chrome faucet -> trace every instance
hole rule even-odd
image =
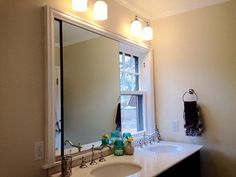
[[[80,152],[81,152],[82,147],[79,142],[78,145],[74,145],[71,141],[67,140],[65,140],[64,145],[68,144],[67,143],[71,145],[73,147],[77,148],[79,153]]]
[[[105,144],[103,144],[101,145],[100,146],[95,148],[95,150],[101,150],[106,147],[108,147],[111,152],[112,150],[112,146],[108,144],[103,145]]]
[[[148,145],[149,140],[149,136],[145,134],[147,133],[144,132],[143,137],[143,145],[146,145],[144,146]]]
[[[97,149],[95,149],[93,144],[91,149],[92,153],[90,165],[96,165],[97,163],[94,158],[94,151]]]
[[[152,141],[152,137],[149,137],[149,144],[152,145],[153,144]]]
[[[104,157],[102,150],[100,153],[99,162],[103,162],[106,161]]]
[[[85,157],[83,156],[81,159],[80,169],[81,168],[87,168],[86,161]]]
[[[139,147],[142,148],[143,148],[143,144],[142,140],[139,140]]]
[[[91,151],[92,152],[90,165],[96,165],[97,163],[94,158],[94,155],[95,151],[102,151],[100,153],[100,157],[99,161],[101,162],[105,161],[102,150],[103,148],[108,147],[111,152],[112,150],[112,146],[107,144],[103,145],[99,145],[101,146],[95,148],[93,144],[92,146]]]

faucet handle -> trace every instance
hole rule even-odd
[[[149,137],[149,144],[152,145],[152,137]]]
[[[94,153],[95,149],[93,144],[91,150],[92,152],[90,165],[96,165],[97,163],[94,159]]]
[[[156,136],[157,142],[160,142],[161,138],[159,130],[156,128],[155,133],[156,131]]]
[[[141,139],[139,142],[140,149],[141,148],[143,148],[143,143]]]
[[[156,134],[152,135],[152,142],[155,143],[155,135]]]
[[[149,142],[149,136],[145,134],[147,133],[144,132],[143,139],[143,145],[147,146]]]
[[[81,152],[82,147],[80,143],[79,142],[77,146],[76,146],[78,150],[78,152]]]
[[[81,161],[80,168],[87,168],[86,161],[85,157],[83,155],[81,159],[80,158]]]
[[[103,154],[103,151],[100,151],[100,155],[99,162],[103,162],[106,161]]]
[[[90,165],[96,165],[97,163],[93,158],[90,163]]]

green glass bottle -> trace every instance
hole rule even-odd
[[[122,139],[120,138],[118,139],[116,139],[115,142],[114,155],[117,156],[123,156],[124,154],[124,144]]]

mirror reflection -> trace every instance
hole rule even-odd
[[[79,142],[84,147],[89,144],[100,141],[103,134],[111,132],[115,129],[115,121],[120,92],[119,87],[119,43],[116,41],[89,31],[62,21],[63,51],[63,65],[60,61],[60,54],[59,35],[55,35],[55,64],[57,69],[56,73],[58,78],[58,82],[63,79],[63,83],[64,105],[64,140],[68,140],[77,146]],[[60,132],[56,134],[56,148],[60,151]],[[60,107],[56,108],[58,125],[60,125]],[[55,20],[55,29],[57,34],[59,33],[58,22]],[[55,101],[59,101],[57,105],[60,103],[60,94],[57,93]],[[65,146],[65,152],[68,148],[72,149],[68,142]],[[60,76],[63,68],[63,78],[60,78]],[[58,93],[63,88],[58,87]],[[77,151],[79,149],[75,148],[72,153]],[[88,148],[92,148],[90,144]]]
[[[54,99],[54,103],[55,121],[55,145],[56,155],[60,155],[61,153],[61,136],[62,132],[61,127],[61,90],[60,85],[61,87],[60,78],[60,37],[60,32],[59,27],[60,29],[60,25],[59,21],[55,20],[54,21],[54,62],[54,76],[55,74],[54,86],[55,94]]]
[[[152,77],[152,54],[147,50],[141,50],[135,46],[122,43],[74,25],[61,21],[55,21],[55,52],[54,56],[55,60],[55,108],[56,126],[55,135],[56,155],[71,154],[86,150],[91,149],[92,145],[101,146],[101,139],[110,141],[107,143],[112,143],[113,137],[128,133],[134,136],[139,136],[145,134],[152,134],[155,128],[154,109],[154,97]],[[103,134],[108,134],[111,138],[104,138],[106,135],[102,138]],[[120,131],[113,134],[115,129]],[[65,126],[61,126],[61,119],[63,124]]]

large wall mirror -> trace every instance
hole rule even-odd
[[[83,150],[90,147],[90,143],[95,143],[100,141],[102,134],[115,130],[115,119],[117,107],[119,100],[120,91],[119,86],[119,42],[71,24],[54,20],[55,32],[55,59],[56,89],[55,93],[56,111],[56,125],[55,138],[57,154],[62,150],[61,141],[61,136],[64,136],[64,143],[65,154],[76,152],[78,149],[72,147],[69,141],[75,145],[81,144]],[[64,118],[64,131],[61,133],[61,118]],[[60,47],[64,51],[60,52]],[[62,40],[59,39],[61,35]],[[61,101],[63,105],[61,108]]]
[[[121,115],[120,126],[120,130],[135,133],[145,132],[152,133],[154,125],[154,101],[152,53],[150,49],[127,39],[119,35],[105,30],[68,14],[63,13],[46,6],[46,47],[46,65],[47,69],[46,80],[46,101],[45,146],[45,164],[44,169],[49,167],[66,154],[76,154],[80,150],[64,142],[68,140],[75,145],[81,144],[83,150],[90,149],[93,145],[97,146],[101,145],[101,138],[104,133],[109,133],[117,128],[117,109],[120,105]]]

